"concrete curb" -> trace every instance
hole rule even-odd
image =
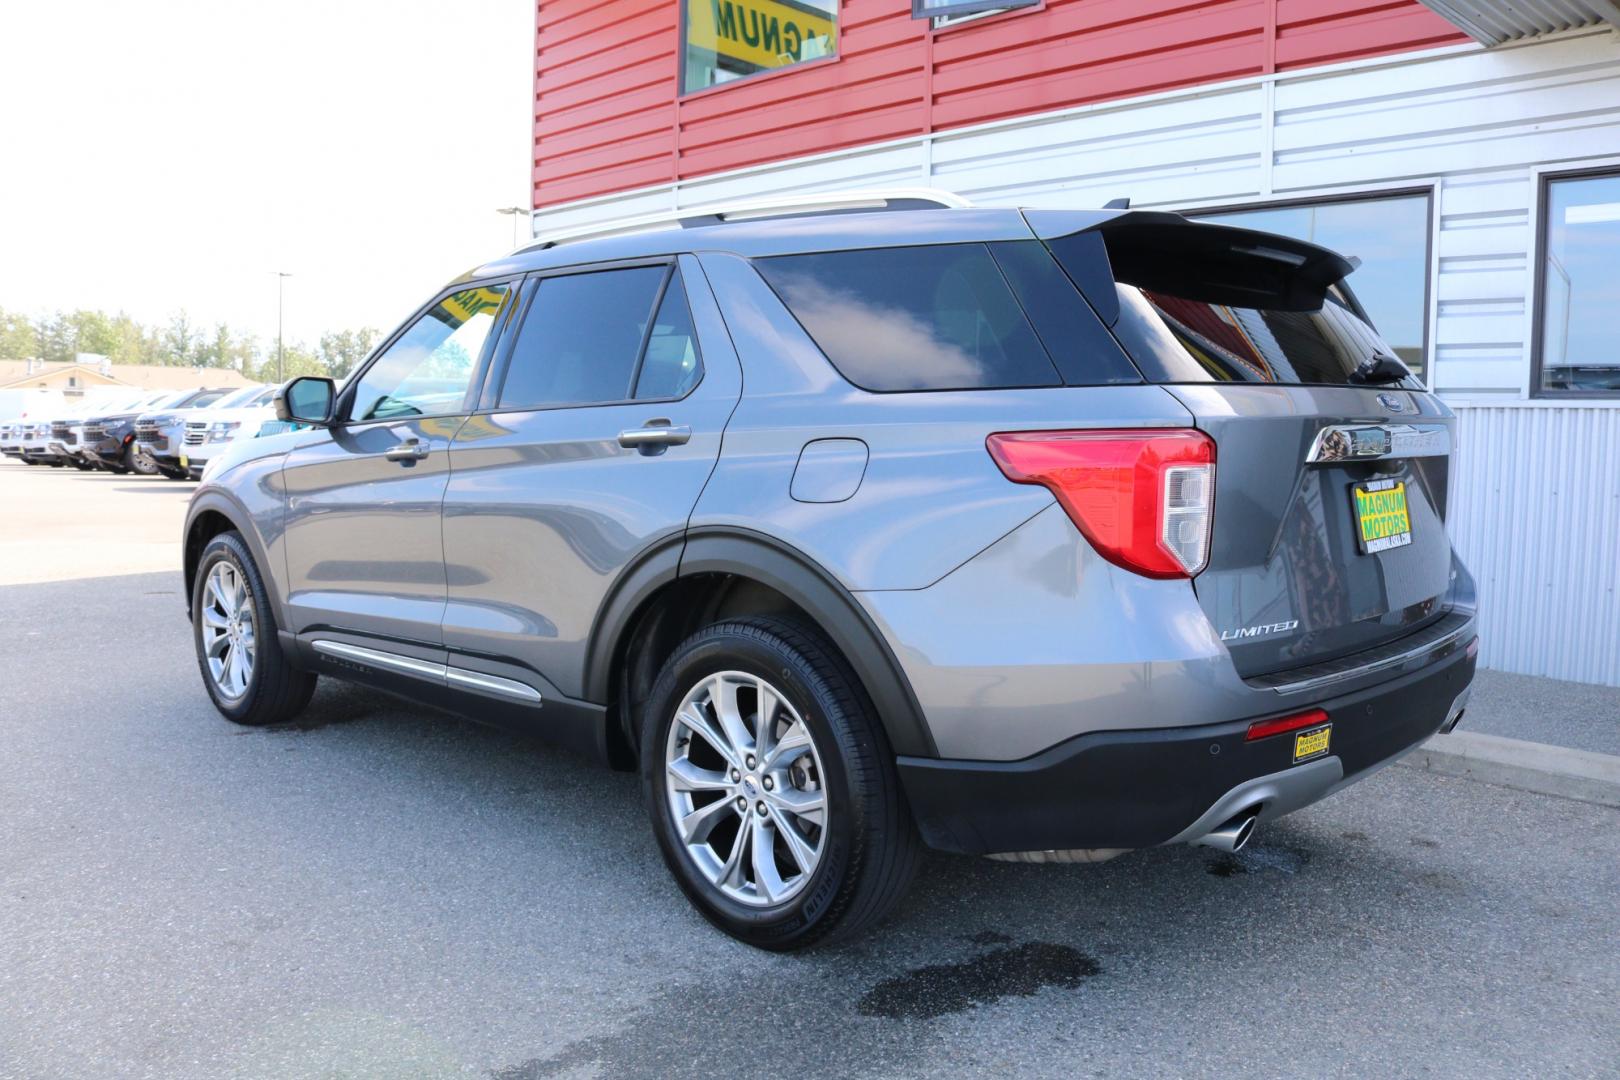
[[[1571,749],[1552,745],[1478,733],[1460,731],[1431,738],[1401,760],[1400,764],[1444,775],[1462,777],[1511,788],[1550,795],[1620,809],[1620,756]]]

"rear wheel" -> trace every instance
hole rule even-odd
[[[919,842],[900,793],[891,750],[863,692],[840,656],[811,629],[786,620],[759,618],[717,624],[688,639],[669,660],[655,684],[643,718],[640,743],[644,792],[662,854],[683,891],[705,917],[734,937],[758,947],[785,951],[860,932],[890,912],[902,898],[918,863]]]
[[[316,676],[294,668],[281,650],[272,608],[261,577],[241,535],[233,531],[217,535],[204,550],[196,571],[192,599],[195,647],[204,685],[219,712],[234,723],[255,726],[289,721],[305,708],[316,686]]]

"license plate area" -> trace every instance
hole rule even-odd
[[[1403,478],[1387,478],[1353,484],[1351,490],[1356,524],[1358,548],[1362,554],[1372,554],[1412,544],[1412,533],[1407,493],[1407,480]]]
[[[1293,763],[1297,764],[1327,754],[1330,746],[1332,725],[1330,723],[1296,733],[1294,739]]]

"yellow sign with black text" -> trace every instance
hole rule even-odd
[[[835,54],[836,21],[830,13],[792,0],[688,0],[686,33],[688,45],[755,69],[768,69]]]

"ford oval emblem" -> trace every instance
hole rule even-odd
[[[1392,394],[1386,393],[1381,393],[1377,395],[1377,400],[1384,406],[1392,412],[1401,413],[1406,411],[1406,406],[1399,398]]]

